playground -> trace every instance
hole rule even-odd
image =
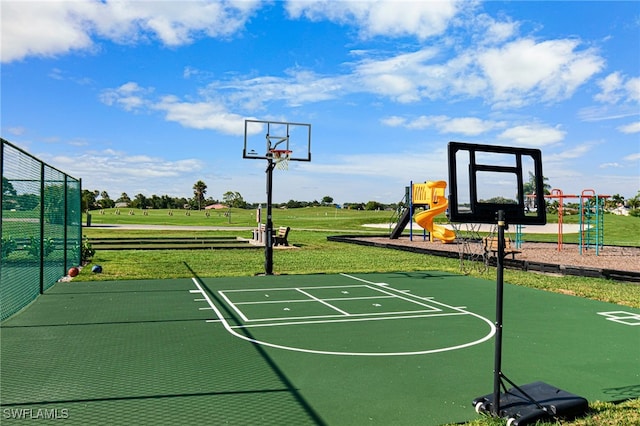
[[[635,247],[604,246],[605,229],[604,202],[610,196],[598,194],[594,189],[585,189],[578,195],[564,194],[562,190],[554,189],[543,198],[549,202],[555,199],[557,223],[518,225],[507,228],[506,241],[508,245],[506,254],[511,254],[511,261],[507,261],[507,267],[540,272],[610,278],[640,282],[640,250]],[[399,209],[390,224],[366,225],[382,229],[387,228],[391,231],[388,237],[335,237],[335,241],[354,242],[404,250],[413,250],[450,257],[458,256],[461,260],[461,270],[464,259],[475,261],[481,260],[488,264],[495,264],[496,247],[489,251],[486,241],[495,241],[496,225],[485,223],[450,223],[445,219],[450,205],[445,193],[447,183],[443,181],[427,181],[423,183],[411,183],[405,189],[405,196],[399,204],[404,208]],[[524,242],[526,234],[557,234],[557,244]],[[565,210],[577,212],[579,219],[578,223],[564,224]],[[564,244],[564,234],[578,234],[577,244]],[[535,195],[526,195],[526,208],[536,209]],[[578,200],[577,208],[566,209],[566,200]],[[629,261],[635,257],[639,262]],[[445,220],[435,222],[438,217]]]

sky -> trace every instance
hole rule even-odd
[[[448,180],[447,145],[449,141],[541,149],[546,183],[568,194],[578,194],[584,189],[631,198],[640,191],[640,1],[376,1],[304,0],[291,1],[101,0],[1,0],[1,105],[0,128],[2,137],[64,172],[82,180],[83,189],[105,191],[115,200],[124,192],[129,195],[193,197],[193,184],[200,179],[207,184],[207,197],[220,200],[227,191],[238,192],[250,204],[266,201],[266,160],[243,159],[245,120],[292,122],[311,125],[311,162],[290,162],[288,171],[273,171],[273,202],[322,200],[327,195],[337,203],[375,201],[388,204],[401,201],[410,182]],[[496,182],[495,195],[511,195]]]

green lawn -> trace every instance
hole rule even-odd
[[[387,230],[361,227],[366,223],[389,223],[393,212],[352,211],[329,208],[304,208],[288,210],[275,210],[273,216],[274,226],[292,226],[289,241],[300,248],[287,250],[274,250],[274,274],[298,274],[352,272],[379,272],[433,270],[459,272],[458,260],[406,252],[332,242],[327,241],[326,236],[343,233],[382,234]],[[77,280],[100,280],[191,277],[187,264],[201,277],[238,276],[258,274],[264,272],[264,250],[213,250],[107,251],[97,252],[92,263],[103,265],[103,274],[92,274],[89,267],[84,268]],[[640,287],[636,284],[573,276],[551,277],[538,274],[507,270],[504,281],[529,287],[579,296],[640,308]],[[132,216],[124,209],[119,216],[108,210],[104,215],[92,214],[93,224],[151,224],[248,227],[255,226],[256,211],[232,209],[230,217],[213,211],[208,218],[203,212],[191,212],[190,216],[176,210],[171,217],[166,211],[149,211],[147,216],[138,211]],[[640,399],[635,399],[618,404],[597,402],[591,403],[589,417],[562,424],[577,426],[640,424]],[[232,235],[250,238],[250,230],[198,231],[162,231],[85,228],[84,233],[88,238],[138,236],[222,236]],[[640,218],[605,215],[605,244],[640,246]],[[480,418],[468,425],[479,426],[505,425],[500,419]],[[528,241],[558,241],[555,234],[524,236]],[[472,273],[486,279],[495,279],[495,268],[483,273]],[[577,234],[565,235],[565,242],[577,241]],[[574,219],[565,218],[565,223],[570,223]]]
[[[339,231],[351,231],[359,233],[385,234],[389,232],[389,228],[365,228],[363,224],[387,224],[391,222],[394,211],[365,211],[338,209],[331,207],[311,207],[296,209],[273,209],[273,226],[289,226],[298,230],[305,229]],[[91,213],[92,224],[151,224],[172,225],[252,227],[256,225],[256,211],[239,209],[221,210],[206,211],[191,211],[187,217],[185,210],[173,210],[171,216],[168,210],[148,210],[146,215],[140,209],[120,209],[120,215],[115,214],[116,209],[106,209],[102,215],[98,210]],[[640,246],[640,217],[627,217],[604,214],[604,244],[609,245]],[[557,234],[525,234],[525,240],[557,242]],[[571,243],[578,243],[578,233],[564,235],[564,242]],[[579,216],[564,216],[564,223],[579,223]],[[547,219],[548,223],[557,223],[557,215],[549,215]],[[445,223],[446,217],[442,215],[435,219]],[[263,222],[266,215],[266,210],[262,210]],[[86,214],[82,218],[86,224]]]

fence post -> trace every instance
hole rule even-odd
[[[39,261],[40,265],[39,278],[40,294],[44,293],[44,243],[45,228],[44,224],[45,206],[45,167],[44,163],[40,163],[40,222],[39,257],[40,257]]]

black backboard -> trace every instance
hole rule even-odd
[[[506,222],[510,224],[546,224],[546,214],[543,185],[542,162],[541,151],[537,149],[518,148],[501,146],[473,144],[460,142],[449,142],[448,147],[449,177],[449,218],[452,222],[485,223],[496,223],[498,210],[504,211]],[[530,176],[534,178],[536,193],[528,197],[524,194],[525,184],[529,182]]]

